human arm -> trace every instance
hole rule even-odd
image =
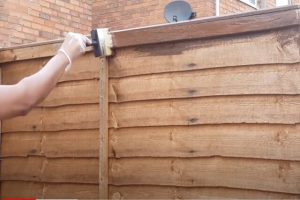
[[[58,53],[37,73],[25,78],[18,83],[14,85],[0,85],[0,119],[5,119],[17,116],[26,114],[35,106],[45,99],[51,91],[55,86],[60,78],[64,73],[66,67],[80,55],[84,52],[86,46],[85,45],[90,42],[86,37],[79,34],[75,36],[72,34],[67,36],[62,46],[63,51],[58,51]]]

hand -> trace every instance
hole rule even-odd
[[[73,61],[78,57],[83,54],[84,54],[86,47],[87,44],[91,44],[91,40],[86,37],[87,36],[81,35],[83,34],[69,32],[66,37],[62,45],[59,50],[59,52],[61,52],[65,54],[69,61],[69,65],[67,66],[66,71],[68,71],[69,70],[71,66]]]

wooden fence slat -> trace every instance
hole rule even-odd
[[[80,104],[85,104],[98,103],[99,101],[99,81],[97,80],[87,80],[83,81],[79,81],[63,83],[57,85],[57,86],[50,94],[39,106],[40,107],[52,107],[65,105]]]
[[[246,33],[247,32],[255,32],[285,27],[295,25],[299,25],[299,6],[290,7],[280,8],[245,13],[219,17],[211,17],[204,19],[193,20],[189,22],[177,23],[163,25],[159,25],[142,28],[137,28],[113,32],[114,43],[114,47],[120,47],[158,43],[199,38],[208,38],[226,35]]]
[[[27,158],[3,158],[2,163],[1,180],[31,181],[42,182],[49,182],[72,183],[86,183],[97,184],[98,182],[99,163],[98,159],[93,158],[80,158],[48,159],[41,157],[29,157]]]
[[[118,158],[129,157],[180,157],[184,158],[195,157],[206,157],[213,156],[236,157],[269,159],[286,160],[295,160],[300,161],[299,147],[300,143],[300,129],[299,125],[265,125],[245,124],[243,125],[222,125],[175,127],[152,127],[116,129],[111,129],[110,134],[110,157]]]
[[[0,56],[1,63],[3,63],[13,61],[17,61],[31,59],[37,58],[48,57],[55,55],[55,54],[61,45],[61,42],[56,42],[58,43],[47,44],[43,45],[33,46],[22,48],[11,49],[5,50],[5,49],[1,51]]]
[[[174,73],[148,75],[140,76],[136,76],[118,79],[114,79],[110,80],[110,93],[109,98],[111,102],[120,102],[144,100],[166,99],[175,98],[187,98],[207,96],[232,95],[268,94],[300,94],[300,63],[292,65],[275,65],[240,67],[199,71],[190,71]]]
[[[41,199],[46,199],[44,198],[51,199],[97,199],[98,195],[98,185],[92,184],[78,184],[58,183],[60,184],[52,183],[46,183],[18,181],[3,181],[2,186],[3,184],[3,198],[7,198],[11,197],[18,198],[33,198],[33,197]]]
[[[141,128],[111,129],[110,134],[109,153],[110,157],[115,157],[119,158],[126,157],[202,157],[218,155],[228,157],[240,157],[291,160],[300,160],[297,148],[299,141],[299,126],[281,125],[256,125],[236,125],[202,126],[180,127],[163,127]],[[99,148],[98,144],[99,138],[97,130],[79,130],[77,131],[47,132],[42,134],[41,132],[9,133],[3,135],[2,156],[6,157],[13,156],[25,157],[31,155],[42,155],[50,158],[61,157],[99,157]],[[15,148],[10,147],[15,146]],[[242,147],[247,146],[247,148]]]
[[[7,133],[2,135],[3,143],[1,147],[2,153],[2,157],[25,157],[33,155],[42,156],[49,158],[55,158],[70,157],[74,158],[83,157],[92,157],[99,158],[99,129],[94,130],[75,130],[56,132],[33,132],[11,133]]]
[[[230,69],[219,69],[216,71],[193,71],[170,74],[138,76],[120,79],[116,79],[110,80],[109,89],[109,102],[117,102],[158,99],[181,98],[208,96],[228,95],[267,94],[300,94],[300,80],[299,82],[300,71],[299,64],[294,65],[272,66],[247,67]],[[98,80],[86,80],[82,81],[70,82],[59,84],[51,93],[39,106],[49,107],[65,105],[78,104],[98,103],[99,99]]]
[[[299,27],[282,30],[278,30],[270,32],[252,34],[205,40],[196,40],[173,43],[167,43],[141,46],[128,48],[118,49],[114,57],[110,63],[110,77],[119,77],[167,72],[195,70],[235,66],[254,65],[288,63],[300,63],[298,42],[299,38]]]
[[[2,120],[0,120],[0,157],[2,154],[2,150],[1,148],[3,143],[2,140]],[[0,65],[0,86],[2,83],[2,65]],[[2,197],[2,183],[0,178],[0,197]],[[0,162],[0,172],[2,167],[1,159]]]
[[[194,188],[174,187],[168,187],[146,186],[110,186],[110,199],[296,199],[300,198],[300,195],[296,195],[280,193],[276,193],[260,191],[252,190],[246,190],[227,188],[205,188],[198,187]]]
[[[33,74],[43,67],[47,62],[51,58],[47,57],[45,58],[40,58],[28,60],[20,62],[16,62],[6,63],[3,68],[3,84],[14,84],[18,82],[23,79],[23,78]],[[96,62],[93,53],[87,53],[79,59],[74,62],[70,71],[63,76],[59,81],[60,82],[79,80],[94,79],[99,79],[99,67]]]
[[[110,159],[110,184],[115,185],[146,185],[169,186],[202,187],[223,187],[258,190],[298,194],[300,193],[300,162],[279,161],[269,160],[243,159],[221,158],[215,157],[213,158],[176,159],[170,158],[150,158]]]
[[[111,33],[113,37],[114,47],[117,48],[128,46],[167,42],[200,38],[207,38],[220,36],[269,30],[299,25],[299,6],[291,6],[289,7],[279,8],[245,13],[219,17],[212,17],[204,19],[200,19],[182,23],[159,25],[135,29],[112,31]],[[45,57],[49,57],[55,55],[63,40],[59,39],[54,41],[42,42],[27,45],[23,45],[13,48],[0,48],[0,63]],[[88,47],[88,51],[92,50]]]
[[[141,102],[135,102],[110,105],[110,119],[109,123],[110,127],[116,128],[154,126],[181,125],[213,124],[236,123],[264,123],[287,124],[296,124],[300,122],[300,102],[299,104],[300,95],[294,96],[240,96],[218,97],[186,99],[165,100]]]
[[[99,128],[99,104],[91,104],[89,105],[84,105],[68,106],[53,108],[37,108],[30,112],[27,116],[23,117],[19,117],[8,120],[3,121],[3,132],[16,132],[20,131],[24,132],[29,131],[29,132],[36,131],[52,131],[71,130],[78,129],[82,130],[87,129],[92,129]]]
[[[104,58],[99,61],[102,63],[99,63],[100,67],[100,87],[99,104],[100,108],[99,133],[99,137],[100,141],[99,146],[99,199],[108,199],[108,167],[109,169],[108,162],[108,127],[108,114],[109,110],[108,105],[109,107],[108,100],[108,59]]]

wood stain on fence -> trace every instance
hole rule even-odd
[[[294,6],[282,8],[175,24],[112,32],[114,41],[115,53],[113,57],[101,59],[95,58],[90,51],[75,63],[71,72],[64,76],[50,96],[27,116],[3,121],[1,129],[1,179],[2,197],[71,198],[96,198],[129,199],[248,198],[300,198],[300,99],[299,8]],[[0,50],[2,84],[13,84],[41,68],[55,52],[61,41],[51,42]]]

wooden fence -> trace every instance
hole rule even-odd
[[[300,30],[299,7],[293,6],[242,14],[127,30],[113,31],[114,56],[100,59],[94,57],[91,50],[75,63],[71,71],[64,76],[50,96],[27,116],[3,121],[1,129],[1,197],[72,198],[152,199],[223,198],[300,198],[300,56],[299,52]],[[2,49],[0,55],[2,84],[14,84],[38,70],[56,53],[61,41],[52,42]]]

